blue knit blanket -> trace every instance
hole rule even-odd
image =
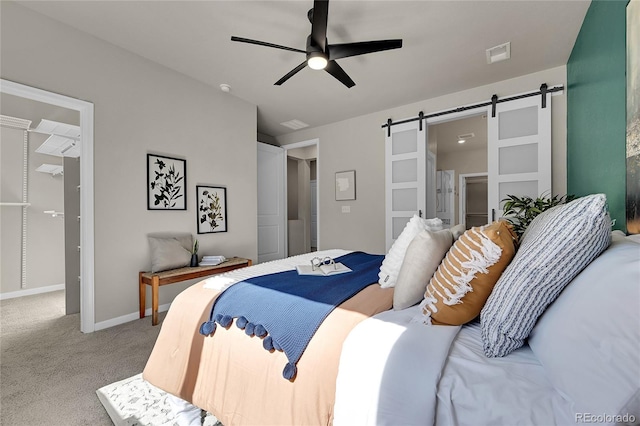
[[[226,289],[215,301],[210,316],[210,320],[201,325],[200,333],[206,336],[215,333],[217,323],[227,329],[236,317],[236,325],[245,331],[248,336],[256,336],[263,339],[263,347],[270,351],[276,350],[283,351],[289,361],[283,371],[283,378],[293,380],[297,373],[296,365],[311,339],[323,321],[336,307],[368,286],[377,282],[379,269],[384,256],[367,254],[362,252],[353,252],[334,259],[351,268],[352,272],[327,276],[298,275],[296,270],[288,271],[251,278],[233,285]]]

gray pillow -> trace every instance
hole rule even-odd
[[[448,229],[440,231],[422,231],[411,241],[407,249],[399,272],[394,291],[393,306],[394,310],[399,310],[407,308],[416,304],[422,300],[428,283],[453,243],[453,235]]]
[[[640,245],[618,231],[614,231],[612,245],[580,273],[541,317],[529,336],[529,346],[544,367],[546,375],[556,390],[572,401],[575,412],[607,413],[611,415],[631,415],[640,418]]]
[[[466,230],[465,224],[459,224],[449,228],[453,236],[454,241],[456,241]]]
[[[189,265],[191,258],[191,252],[184,247],[178,239],[174,238],[159,238],[149,236],[148,238],[151,250],[151,272],[158,272],[171,269],[180,268]]]
[[[611,223],[606,206],[606,198],[604,194],[596,194],[577,199],[569,203],[557,206],[542,213],[533,220],[522,238],[520,247],[513,260],[501,276],[481,312],[482,337],[485,354],[489,357],[502,357],[522,346],[535,325],[538,318],[575,276],[605,249],[609,246],[611,239]]]
[[[176,239],[180,243],[182,247],[191,252],[193,248],[193,238],[192,234],[188,233],[168,232],[157,232],[148,234],[148,237],[160,238],[165,239]]]

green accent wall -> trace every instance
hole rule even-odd
[[[626,6],[629,0],[593,0],[586,15],[567,65],[567,193],[579,196],[595,193],[606,193],[612,219],[616,220],[614,229],[626,230],[625,206],[626,156]]]

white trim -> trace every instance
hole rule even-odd
[[[0,293],[0,300],[4,300],[33,295],[63,290],[65,289],[65,284],[64,283],[60,284],[41,287],[27,289],[10,292]]]
[[[458,186],[459,190],[459,219],[458,223],[466,225],[465,221],[466,209],[466,183],[465,181],[467,177],[488,177],[488,172],[481,172],[479,173],[473,173],[459,174],[459,182]]]
[[[82,332],[89,333],[95,331],[94,278],[94,171],[93,167],[94,161],[93,155],[94,141],[94,107],[92,103],[2,79],[0,79],[0,92],[58,106],[77,111],[80,115],[81,136],[80,141],[82,154],[80,160],[80,204],[81,226],[80,231],[81,243],[81,269],[80,328]]]
[[[99,322],[95,324],[94,331],[97,331],[120,325],[126,323],[137,320],[140,320],[139,312],[135,312],[129,314],[107,320]],[[167,311],[172,304],[170,303],[167,304],[163,304],[158,307],[158,313]],[[145,319],[150,317],[152,314],[152,309],[148,307],[145,311]]]
[[[316,208],[317,226],[317,250],[322,250],[320,234],[321,227],[320,206],[320,189],[321,185],[320,172],[320,139],[318,138],[308,140],[280,146],[285,150],[283,169],[284,167],[284,191],[285,207],[288,206],[287,202],[288,198],[287,189],[287,151],[291,149],[301,148],[316,145],[316,176],[317,186],[316,190],[317,202]],[[288,230],[285,225],[285,249],[286,249],[285,253],[288,253],[288,247],[286,247],[288,240]],[[288,218],[288,212],[285,208],[285,213]]]

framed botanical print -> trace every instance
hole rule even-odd
[[[223,232],[227,232],[228,223],[227,214],[226,188],[222,187],[198,185],[196,188],[197,210],[196,208],[197,218],[197,233],[199,234]]]
[[[147,210],[186,210],[186,160],[152,154],[147,154]]]

